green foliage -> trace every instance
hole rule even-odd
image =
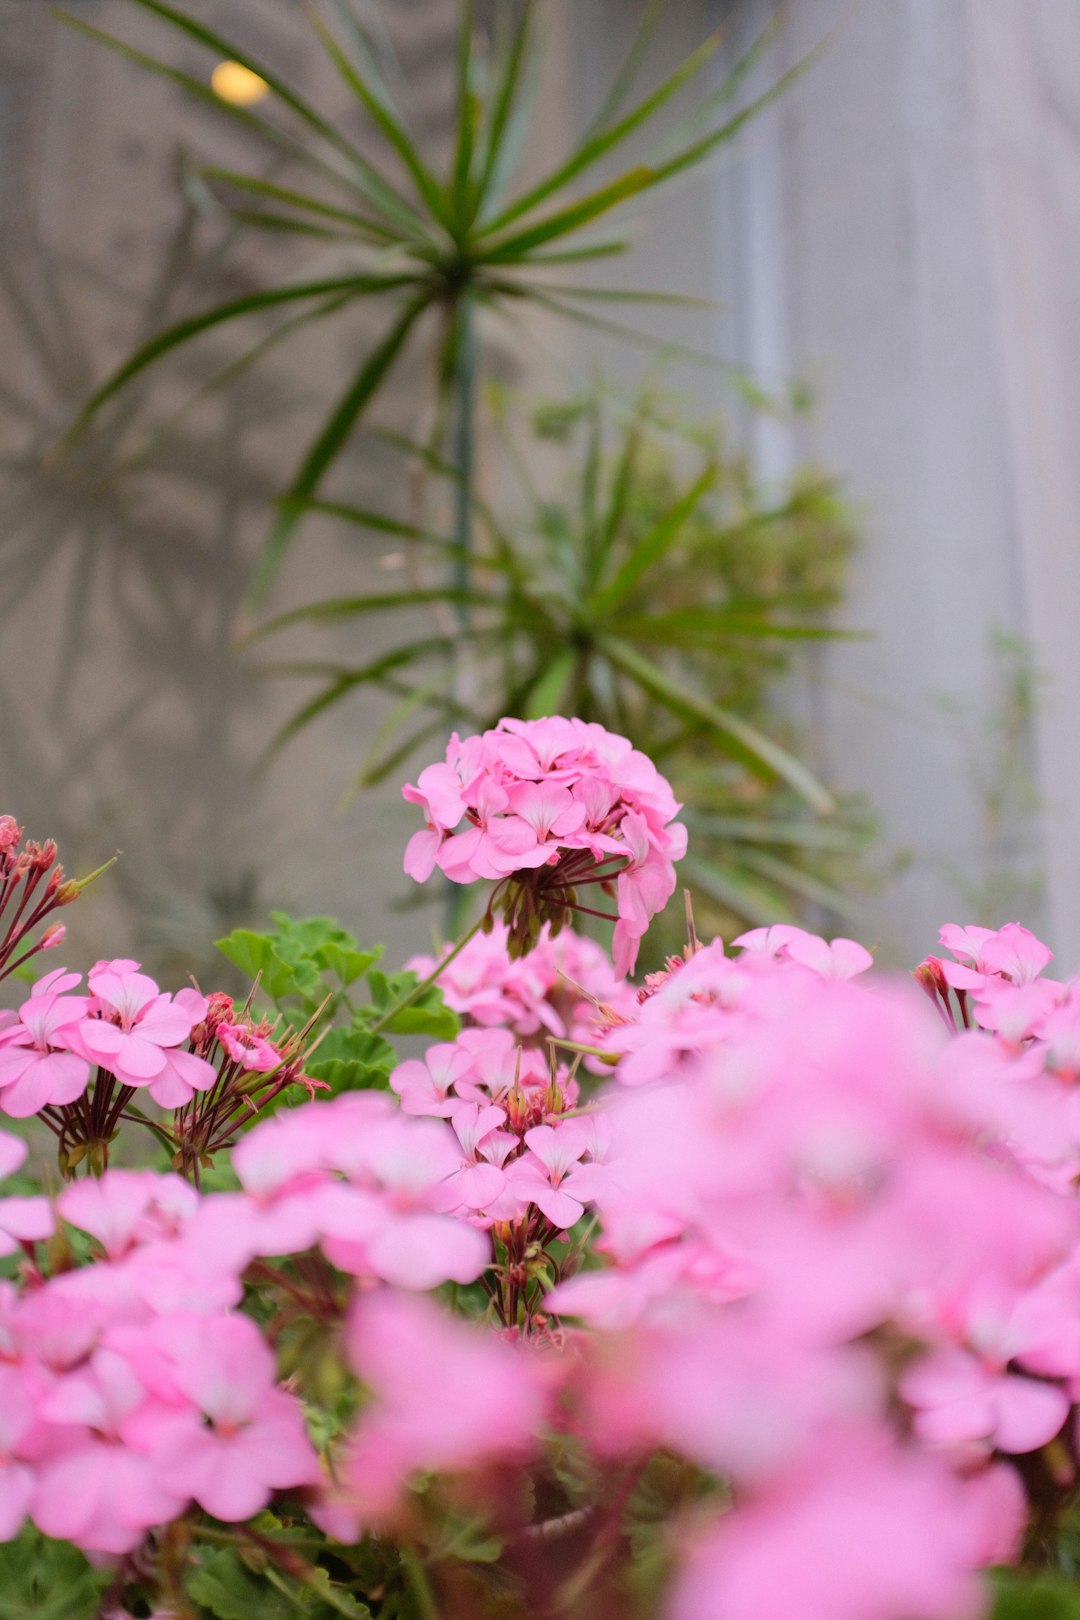
[[[381,956],[383,947],[361,952],[354,937],[330,917],[318,917],[296,920],[279,910],[270,914],[276,928],[263,933],[239,928],[216,944],[223,954],[253,980],[259,979],[261,991],[278,1004],[290,998],[299,999],[305,1013],[313,1013],[328,995],[349,990]]]
[[[1033,1576],[1010,1570],[996,1572],[994,1580],[994,1604],[989,1620],[1080,1620],[1080,1584],[1061,1576],[1042,1573]]]
[[[0,1545],[0,1620],[96,1620],[103,1591],[110,1584],[111,1573],[93,1570],[80,1552],[69,1544],[48,1539],[27,1525],[15,1540]]]
[[[460,1031],[460,1019],[445,1004],[437,984],[422,987],[419,975],[406,971],[389,974],[377,967],[384,947],[361,950],[351,934],[330,917],[294,919],[282,911],[271,912],[274,928],[268,931],[236,930],[216,944],[227,958],[259,984],[256,996],[268,996],[279,1016],[292,1028],[302,1029],[316,1046],[304,1066],[305,1075],[328,1086],[332,1092],[385,1086],[398,1057],[387,1036],[423,1035],[435,1040],[450,1040]],[[350,994],[363,980],[369,998],[357,1007]]]
[[[378,687],[401,700],[401,710],[357,780],[363,786],[393,771],[434,730],[487,727],[506,714],[574,713],[626,734],[660,764],[686,806],[692,853],[681,868],[704,926],[724,930],[787,919],[807,904],[852,916],[844,886],[866,833],[800,760],[797,730],[777,714],[776,681],[792,673],[804,649],[840,634],[827,620],[838,601],[853,540],[850,519],[833,480],[807,470],[773,493],[757,488],[746,459],[729,447],[719,426],[688,426],[656,396],[644,395],[627,415],[595,393],[539,409],[530,442],[519,443],[505,399],[493,399],[508,463],[518,471],[519,509],[510,520],[478,501],[475,508],[482,537],[473,559],[468,621],[459,637],[409,641],[374,664],[309,666],[326,684],[286,725],[285,737],[360,686]],[[434,593],[422,582],[414,590],[326,600],[293,610],[263,626],[262,634],[305,621],[321,626],[364,617],[378,606],[423,607]],[[550,486],[537,484],[532,471],[543,443],[553,439],[574,465]],[[436,475],[456,483],[455,470],[418,446],[394,441]],[[449,541],[417,537],[416,553],[437,573]],[[456,704],[446,698],[464,646],[469,666]],[[342,519],[363,523],[366,515],[338,507]]]
[[[200,1614],[219,1620],[330,1620],[341,1614],[356,1620],[371,1620],[371,1609],[332,1582],[328,1571],[319,1565],[307,1565],[302,1578],[283,1574],[253,1543],[250,1549],[217,1547],[200,1552],[197,1567],[187,1580],[187,1595],[199,1606]],[[297,1558],[297,1567],[303,1567],[304,1560]]]
[[[383,38],[348,7],[338,9],[335,30],[312,8],[311,25],[340,82],[325,112],[249,52],[164,0],[131,0],[173,31],[186,56],[194,46],[211,60],[230,57],[261,76],[270,89],[270,115],[219,100],[204,80],[104,32],[79,16],[64,14],[67,23],[214,108],[293,166],[297,177],[286,184],[210,163],[193,176],[245,230],[268,230],[335,244],[347,264],[343,274],[259,289],[183,319],[146,342],[91,396],[72,431],[76,435],[107,401],[167,354],[223,325],[265,315],[318,320],[372,299],[387,309],[382,333],[316,431],[290,483],[256,583],[258,592],[267,586],[302,514],[423,325],[434,327],[437,341],[436,382],[445,408],[456,395],[458,466],[468,490],[471,482],[473,319],[476,308],[517,313],[530,307],[610,331],[613,323],[592,313],[598,298],[627,302],[662,297],[568,282],[566,266],[627,252],[628,238],[592,235],[592,227],[712,156],[805,67],[802,62],[754,99],[743,99],[747,75],[775,33],[774,22],[716,86],[700,93],[695,115],[657,141],[658,120],[684,90],[706,83],[722,36],[716,31],[657,87],[628,106],[655,7],[646,7],[644,33],[631,42],[625,67],[589,128],[551,169],[530,184],[517,179],[519,157],[532,146],[536,80],[537,0],[497,7],[498,19],[490,39],[477,24],[471,0],[461,0],[452,134],[442,165],[432,163],[415,142],[390,87],[395,73],[380,60]],[[351,131],[373,128],[383,150],[374,162]],[[630,162],[624,154],[628,141],[652,136],[655,149]],[[450,411],[442,409],[434,449],[448,441]],[[347,96],[351,112],[341,116],[340,95]]]

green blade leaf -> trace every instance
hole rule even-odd
[[[631,615],[619,620],[620,633],[625,636],[674,646],[713,645],[720,640],[737,641],[805,641],[862,639],[861,634],[813,624],[804,625],[779,623],[765,616],[741,612],[738,608],[718,607],[676,610],[667,613]]]
[[[433,295],[426,291],[408,301],[390,330],[369,357],[332,412],[308,452],[289,489],[280,501],[282,510],[258,565],[249,595],[251,604],[256,604],[264,598],[305,508],[312,498],[322,477],[338,454],[403,347],[416,321],[429,305]]]
[[[160,333],[143,345],[98,388],[83,407],[61,442],[66,444],[82,430],[101,405],[133,378],[171,350],[209,329],[235,319],[293,301],[319,297],[337,292],[345,292],[356,296],[393,290],[413,284],[413,277],[402,275],[353,275],[269,289],[244,295],[184,319]]]
[[[601,617],[610,614],[628,595],[641,578],[662,559],[717,478],[717,467],[711,461],[688,491],[656,524],[651,531],[638,542],[630,556],[610,582],[593,597],[590,605],[591,613]]]
[[[565,162],[520,197],[485,227],[485,236],[494,234],[528,213],[569,184],[654,116],[657,111],[703,69],[720,44],[721,36],[717,30],[653,92],[617,123],[585,139]]]
[[[842,890],[787,860],[761,849],[741,849],[740,859],[746,867],[779,884],[805,899],[845,917],[865,923],[868,919],[867,913]]]
[[[627,252],[630,246],[629,239],[611,239],[572,249],[561,250],[549,253],[534,253],[529,255],[530,268],[540,265],[555,265],[580,262],[621,255]]]
[[[756,926],[769,926],[776,923],[791,920],[792,909],[774,889],[753,875],[689,854],[679,864],[680,881],[688,884],[714,902]]]
[[[410,691],[396,707],[381,728],[343,799],[343,804],[348,805],[363,788],[377,785],[398,768],[424,743],[433,736],[446,734],[447,718],[441,711],[434,719],[388,753],[382,752],[390,738],[400,731],[412,714],[436,698],[445,687],[445,680],[435,684]]]
[[[482,208],[498,164],[508,124],[518,93],[534,16],[534,0],[525,0],[516,26],[511,34],[509,48],[495,70],[496,89],[493,96],[491,118],[486,134],[482,162],[476,185],[476,213]]]
[[[819,56],[823,47],[818,46],[777,79],[769,88],[716,129],[700,139],[691,143],[665,162],[657,164],[652,171],[652,184],[657,185],[677,174],[701,163],[721,145],[729,141],[754,117],[764,108],[780,97],[808,68]]]
[[[269,210],[249,209],[223,204],[231,219],[250,228],[304,236],[314,239],[329,241],[355,241],[355,232],[338,227],[318,224],[314,221],[273,213]]]
[[[723,740],[727,752],[758,776],[766,780],[779,777],[820,814],[829,814],[836,808],[832,796],[802,763],[754,726],[670,679],[662,669],[619,638],[604,636],[598,642],[613,664],[673,712],[698,720]]]
[[[605,98],[586,131],[586,140],[605,129],[629,93],[664,10],[666,0],[648,0],[629,49]]]
[[[276,733],[260,757],[256,769],[265,770],[295,736],[321,714],[362,685],[376,683],[389,671],[403,668],[438,652],[450,653],[456,645],[456,637],[427,637],[423,640],[399,647],[359,668],[342,672],[319,693],[300,708]]]
[[[445,602],[453,604],[460,601],[468,605],[483,605],[492,601],[488,594],[472,589],[462,590],[449,587],[419,588],[396,592],[384,592],[372,595],[339,597],[323,600],[290,610],[258,626],[241,640],[240,646],[244,646],[296,623],[309,622],[323,623],[393,609],[417,607]]]
[[[459,18],[456,54],[455,127],[453,156],[451,164],[449,188],[449,219],[456,240],[463,241],[470,222],[470,179],[481,105],[473,86],[473,55],[474,7],[473,0],[459,0]]]
[[[383,226],[363,214],[329,204],[308,194],[230,169],[209,165],[199,170],[202,179],[214,181],[286,204],[350,226],[359,234],[367,233],[372,241],[377,243],[396,242],[397,238]]]
[[[568,649],[557,656],[531,687],[526,702],[525,718],[531,719],[560,714],[562,700],[573,676],[578,654]]]
[[[326,25],[316,13],[310,12],[312,26],[343,80],[357,97],[401,161],[411,179],[419,197],[436,221],[445,227],[449,224],[445,200],[436,178],[424,163],[407,131],[382,98],[376,95],[344,52]]]
[[[811,850],[846,853],[856,850],[862,841],[855,829],[814,822],[763,817],[716,814],[705,812],[687,812],[684,817],[691,832],[702,836],[742,843],[783,845]]]
[[[525,230],[496,241],[484,249],[482,263],[487,264],[501,264],[526,259],[532,248],[569,234],[630,197],[648,188],[652,183],[652,171],[643,166],[637,166],[574,203],[547,216]]]
[[[345,503],[321,500],[311,500],[305,510],[339,518],[356,526],[368,528],[402,539],[431,546],[455,554],[461,550],[460,543],[452,538],[439,535],[374,510]]]

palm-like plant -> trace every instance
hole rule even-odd
[[[458,473],[457,538],[467,551],[472,515],[477,362],[475,319],[481,309],[508,313],[529,307],[610,328],[615,324],[596,313],[598,301],[662,298],[566,281],[581,264],[627,251],[625,235],[597,237],[591,229],[708,158],[793,77],[789,72],[760,95],[740,101],[749,74],[774,31],[775,21],[715,87],[702,94],[691,118],[670,131],[658,154],[610,171],[631,139],[650,131],[680,92],[701,81],[721,42],[715,33],[656,88],[628,106],[645,44],[663,5],[649,0],[624,65],[600,110],[565,158],[532,184],[516,178],[534,109],[536,0],[501,1],[490,41],[476,23],[472,0],[461,0],[453,131],[444,163],[434,164],[417,147],[380,64],[378,42],[345,0],[330,0],[337,27],[312,7],[311,27],[355,105],[360,139],[242,47],[164,0],[131,0],[189,41],[245,67],[264,81],[280,119],[218,99],[207,83],[69,14],[65,21],[215,108],[296,165],[301,178],[289,186],[257,173],[206,165],[200,176],[246,228],[290,233],[341,250],[340,271],[255,291],[202,310],[154,335],[93,393],[70,433],[75,436],[106,401],[163,356],[216,327],[265,313],[288,316],[298,309],[320,319],[373,299],[386,308],[385,325],[307,447],[278,505],[279,513],[252,590],[261,597],[303,513],[420,327],[435,322],[438,413],[429,449],[449,455]],[[368,156],[372,132],[382,144],[382,158]]]
[[[478,536],[468,593],[469,624],[402,641],[375,659],[356,665],[310,662],[270,665],[273,672],[317,678],[322,685],[275,739],[275,750],[329,707],[362,687],[377,686],[395,695],[399,704],[357,779],[360,786],[381,779],[449,721],[482,729],[509,712],[528,717],[571,712],[631,736],[662,765],[688,807],[695,853],[683,867],[708,923],[776,922],[809,901],[841,914],[851,909],[834,876],[858,846],[857,829],[796,755],[762,728],[777,725],[771,687],[799,644],[839,634],[822,622],[838,599],[852,528],[831,480],[805,472],[774,500],[756,490],[745,460],[727,449],[718,430],[686,429],[648,395],[614,427],[602,397],[593,395],[536,413],[535,430],[545,438],[560,437],[578,457],[571,485],[553,492],[534,486],[532,444],[519,455],[505,414],[494,401],[507,461],[517,468],[524,499],[509,521],[477,500]],[[447,591],[434,583],[457,544],[396,523],[392,532],[405,543],[412,580],[407,588],[308,604],[267,622],[258,636],[304,623],[327,626],[446,603]],[[319,510],[369,527],[377,513],[325,501]],[[400,438],[398,445],[455,484],[455,469]],[[472,654],[471,680],[455,684],[451,677],[463,642]]]

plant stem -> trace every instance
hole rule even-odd
[[[458,340],[454,381],[455,400],[454,455],[457,477],[455,496],[455,536],[459,549],[454,565],[454,586],[462,591],[468,590],[470,582],[475,472],[475,322],[471,295],[465,292],[457,304]],[[458,617],[462,632],[469,631],[469,606],[463,599],[458,605]]]
[[[388,1027],[398,1015],[405,1011],[421,998],[428,989],[435,984],[445,969],[480,930],[484,924],[485,913],[464,933],[445,957],[437,963],[433,971],[371,1026],[371,1033],[376,1034],[380,1033]]]
[[[421,1561],[412,1549],[403,1544],[400,1549],[402,1563],[407,1573],[410,1588],[415,1601],[420,1620],[439,1620],[433,1592],[425,1570]]]

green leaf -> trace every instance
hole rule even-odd
[[[305,1065],[305,1074],[328,1084],[334,1094],[347,1090],[386,1088],[390,1071],[397,1065],[398,1057],[390,1043],[361,1024],[333,1027],[320,1042],[313,1056]]]
[[[861,634],[821,625],[781,623],[762,615],[742,611],[738,606],[682,609],[656,614],[627,615],[619,620],[619,632],[627,637],[680,647],[699,645],[711,646],[722,640],[779,641],[806,641],[863,639]]]
[[[46,1538],[28,1524],[16,1538],[0,1545],[0,1620],[95,1620],[104,1591],[110,1583],[111,1571],[93,1571],[82,1553],[67,1543]]]
[[[176,84],[188,94],[285,152],[292,159],[308,166],[338,186],[344,186],[354,192],[356,188],[342,172],[320,158],[299,140],[242,106],[222,100],[210,85],[147,54],[70,13],[58,11],[54,14],[65,25],[103,45],[138,66]],[[385,232],[384,239],[388,241],[399,240],[392,232]]]
[[[562,699],[573,674],[578,655],[572,650],[566,650],[557,656],[531,688],[526,703],[525,719],[533,719],[560,714]]]
[[[461,1030],[460,1018],[444,1004],[438,985],[433,985],[417,1001],[397,1015],[385,1026],[388,1034],[404,1035],[419,1034],[443,1041],[452,1040]],[[370,1014],[373,1022],[379,1022],[390,1008],[407,997],[421,981],[419,974],[408,971],[386,974],[374,969],[367,975],[371,998]]]
[[[651,531],[638,542],[630,556],[611,581],[594,596],[590,604],[590,613],[601,617],[606,616],[625,599],[644,574],[660,561],[678,536],[706,493],[716,482],[717,468],[711,461],[688,491],[656,524]]]
[[[590,124],[586,134],[586,139],[607,127],[628,94],[643,61],[650,42],[664,11],[666,0],[646,0],[646,4],[629,49],[605,98]]]
[[[330,916],[316,916],[297,919],[282,911],[272,911],[271,916],[277,931],[272,937],[282,958],[295,967],[306,961],[316,964],[319,970],[333,970],[345,987],[353,983],[382,957],[384,947],[380,945],[366,951],[358,950],[355,937]]]
[[[358,526],[367,528],[399,538],[424,544],[457,554],[461,549],[460,543],[451,538],[431,532],[373,509],[335,501],[314,500],[308,503],[307,510],[338,518]]]
[[[409,300],[387,334],[369,357],[332,412],[309,450],[289,489],[281,499],[282,511],[260,560],[250,591],[251,601],[256,602],[263,598],[277,570],[305,506],[310,502],[322,477],[341,449],[405,343],[414,324],[431,302],[432,293],[426,292]]]
[[[775,889],[749,874],[732,867],[687,855],[679,865],[680,881],[699,891],[709,899],[755,926],[765,926],[791,920],[792,908]]]
[[[700,164],[721,145],[729,141],[758,113],[777,98],[806,71],[822,52],[823,45],[817,47],[776,80],[771,86],[718,128],[683,149],[670,159],[655,166],[652,172],[652,184],[657,185],[693,166]]]
[[[313,28],[342,78],[357,97],[396,153],[409,174],[420,198],[437,221],[445,226],[448,222],[445,203],[436,178],[423,162],[407,131],[383,99],[375,94],[323,22],[313,10],[309,15]]]
[[[745,849],[740,851],[740,860],[745,867],[767,878],[791,892],[840,915],[868,922],[868,915],[844,891],[782,858],[760,849]]]
[[[487,226],[485,235],[494,234],[529,212],[556,192],[564,188],[646,122],[691,79],[702,70],[721,42],[721,35],[717,30],[655,90],[617,123],[596,133],[581,143],[566,161],[520,197]],[[643,184],[651,184],[651,170],[638,170],[644,177]]]
[[[687,812],[683,818],[693,834],[738,842],[788,845],[841,852],[850,851],[857,847],[860,838],[852,828],[806,821],[695,812]]]
[[[343,670],[320,692],[300,708],[278,731],[260,757],[259,768],[264,770],[291,739],[327,709],[361,685],[378,684],[387,673],[438,653],[449,653],[457,644],[457,637],[428,637],[421,641],[397,648],[359,668]]]
[[[488,593],[472,590],[420,588],[399,592],[385,592],[367,596],[333,598],[307,605],[278,616],[257,627],[245,640],[250,642],[293,624],[307,621],[330,622],[349,617],[401,608],[410,608],[445,602],[452,604],[457,602],[484,604],[490,600]]]
[[[672,711],[698,720],[723,738],[728,752],[761,778],[780,777],[820,814],[830,814],[835,808],[834,799],[803,764],[754,726],[703,698],[671,679],[656,665],[617,637],[604,636],[599,643],[614,664]]]
[[[187,1594],[216,1620],[327,1620],[339,1614],[354,1620],[371,1620],[371,1609],[331,1582],[327,1570],[313,1565],[307,1580],[286,1579],[264,1557],[260,1569],[252,1567],[259,1550],[254,1543],[247,1559],[239,1548],[200,1549],[198,1566],[187,1580]]]
[[[509,48],[496,66],[495,75],[496,89],[493,96],[491,116],[484,142],[484,153],[476,189],[476,207],[481,208],[499,164],[500,154],[505,150],[504,137],[517,97],[530,36],[534,11],[534,0],[525,0],[516,26],[511,34]]]
[[[262,79],[273,93],[328,142],[351,157],[356,157],[356,150],[335,125],[328,122],[284,81],[277,77],[272,70],[252,57],[236,44],[203,25],[194,18],[169,6],[162,0],[131,0],[135,4],[155,14],[212,51],[218,56],[236,61]]]
[[[230,169],[210,165],[199,170],[203,179],[212,180],[274,200],[348,225],[358,232],[367,232],[373,241],[386,242],[387,231],[365,215],[329,204],[308,194]]]
[[[168,352],[205,331],[229,321],[292,301],[319,298],[329,293],[344,292],[357,296],[386,291],[410,284],[411,278],[403,276],[352,275],[305,283],[247,294],[182,320],[160,333],[143,345],[92,394],[61,441],[67,443],[80,432],[102,404],[133,378]]]
[[[1044,1573],[1025,1575],[1010,1570],[996,1572],[993,1581],[995,1599],[989,1620],[1080,1620],[1080,1585],[1059,1575]]]
[[[293,968],[278,953],[275,947],[276,936],[238,928],[227,936],[215,942],[216,948],[253,981],[258,977],[263,992],[275,1001],[285,996],[308,994],[299,982]],[[309,986],[312,976],[307,975]]]
[[[533,248],[571,233],[623,201],[647,188],[653,181],[649,168],[638,166],[570,205],[546,217],[524,230],[496,241],[483,250],[482,264],[487,265],[509,263],[525,259]]]

